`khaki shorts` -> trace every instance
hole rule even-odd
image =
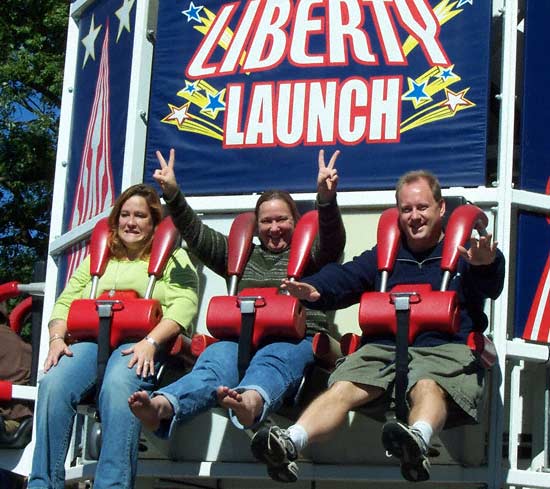
[[[485,379],[485,370],[474,354],[466,345],[452,343],[431,347],[408,347],[409,358],[408,391],[421,379],[432,379],[446,391],[451,400],[446,427],[478,422],[483,408],[483,395]],[[388,417],[388,411],[394,411],[395,347],[389,345],[367,344],[352,354],[340,360],[336,369],[329,378],[329,386],[338,381],[349,381],[354,383],[379,387],[387,391],[384,395],[359,409],[373,418],[383,420]]]

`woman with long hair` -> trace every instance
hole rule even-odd
[[[161,320],[142,340],[125,342],[114,349],[109,358],[99,396],[99,407],[102,423],[102,444],[94,484],[95,489],[133,488],[136,473],[140,424],[128,409],[127,397],[137,389],[151,391],[154,386],[154,375],[166,344],[189,326],[197,310],[197,295],[198,281],[196,272],[185,251],[179,247],[170,256],[162,276],[156,283],[152,298],[159,300],[164,314]],[[65,462],[77,404],[94,389],[97,378],[97,342],[85,341],[69,344],[67,332],[67,319],[70,306],[74,299],[89,298],[91,290],[90,260],[88,256],[74,273],[55,304],[49,324],[49,349],[44,366],[45,373],[39,384],[36,413],[37,418],[36,441],[28,488],[62,489],[65,485]],[[110,258],[105,271],[98,282],[98,293],[122,290],[134,290],[143,298],[148,282],[148,265],[154,232],[162,217],[161,203],[156,191],[148,185],[138,184],[127,189],[117,199],[108,219],[110,233],[108,241]]]
[[[262,422],[269,413],[279,408],[284,400],[296,392],[306,369],[314,360],[311,343],[313,335],[319,331],[327,331],[328,322],[324,312],[308,310],[306,316],[307,333],[305,339],[294,341],[283,338],[261,346],[254,354],[243,377],[239,381],[238,366],[238,344],[234,341],[219,341],[209,346],[199,357],[192,371],[170,385],[154,393],[151,400],[147,392],[137,392],[128,400],[135,415],[141,419],[145,427],[161,436],[168,436],[175,423],[184,421],[218,404],[228,409],[231,420],[239,428],[252,428]],[[254,244],[238,286],[239,290],[251,287],[278,287],[286,276],[292,236],[299,216],[296,204],[288,192],[276,190],[264,192],[258,199],[255,209],[259,245]],[[182,234],[191,252],[215,272],[227,278],[226,270],[228,243],[226,236],[206,226],[188,204],[183,193],[179,189],[174,173],[175,153],[172,148],[168,162],[157,152],[160,167],[152,176],[161,185],[168,208],[176,225]],[[334,166],[339,153],[335,152],[327,166],[322,149],[318,157],[317,193],[317,208],[319,212],[319,234],[313,243],[306,275],[339,258],[345,245],[345,231],[336,200],[337,172]]]

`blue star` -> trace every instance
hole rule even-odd
[[[410,90],[403,95],[403,99],[415,99],[417,103],[422,100],[429,100],[430,98],[424,91],[427,84],[427,80],[421,83],[417,83],[413,80],[409,78],[409,84]]]
[[[195,6],[193,2],[191,1],[188,9],[181,12],[187,16],[187,22],[191,21],[189,20],[194,20],[198,22],[201,22],[200,15],[199,17],[199,13],[203,8],[203,6]]]
[[[198,80],[193,82],[191,82],[187,80],[185,80],[185,87],[182,92],[186,92],[192,95],[198,90],[197,86]]]
[[[225,110],[225,104],[220,99],[224,94],[225,90],[221,90],[223,91],[218,92],[214,95],[208,93],[207,95],[209,102],[205,105],[204,110],[210,110],[215,113],[220,110]]]
[[[442,69],[440,75],[439,73],[439,78],[441,78],[445,81],[449,78],[456,76],[453,72],[452,69],[452,67],[444,69]]]
[[[457,4],[456,8],[460,8],[462,6],[466,4],[469,4],[473,6],[473,0],[459,0],[458,4]]]

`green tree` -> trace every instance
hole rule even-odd
[[[0,6],[0,284],[14,279],[25,283],[31,280],[34,262],[46,256],[48,243],[49,221],[55,162],[55,153],[61,98],[69,3],[63,0],[2,0]]]

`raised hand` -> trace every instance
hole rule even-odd
[[[492,234],[488,234],[477,239],[475,238],[470,238],[470,248],[468,249],[462,246],[458,246],[458,250],[462,257],[468,261],[472,265],[490,265],[494,260],[496,255],[496,251],[498,243],[496,241],[492,242]]]
[[[315,302],[320,298],[320,294],[315,287],[309,284],[303,282],[291,281],[287,279],[282,279],[281,289],[287,290],[289,294],[301,300],[305,300],[311,302]]]
[[[319,170],[317,179],[318,193],[320,202],[325,203],[330,201],[335,198],[338,179],[337,171],[334,166],[341,151],[336,150],[330,159],[328,165],[325,164],[324,150],[319,150],[318,162]]]
[[[175,158],[175,151],[172,147],[170,150],[168,164],[159,150],[155,152],[161,168],[154,171],[153,178],[161,187],[164,194],[165,198],[169,200],[173,198],[178,190],[178,185],[176,179],[174,170]]]

